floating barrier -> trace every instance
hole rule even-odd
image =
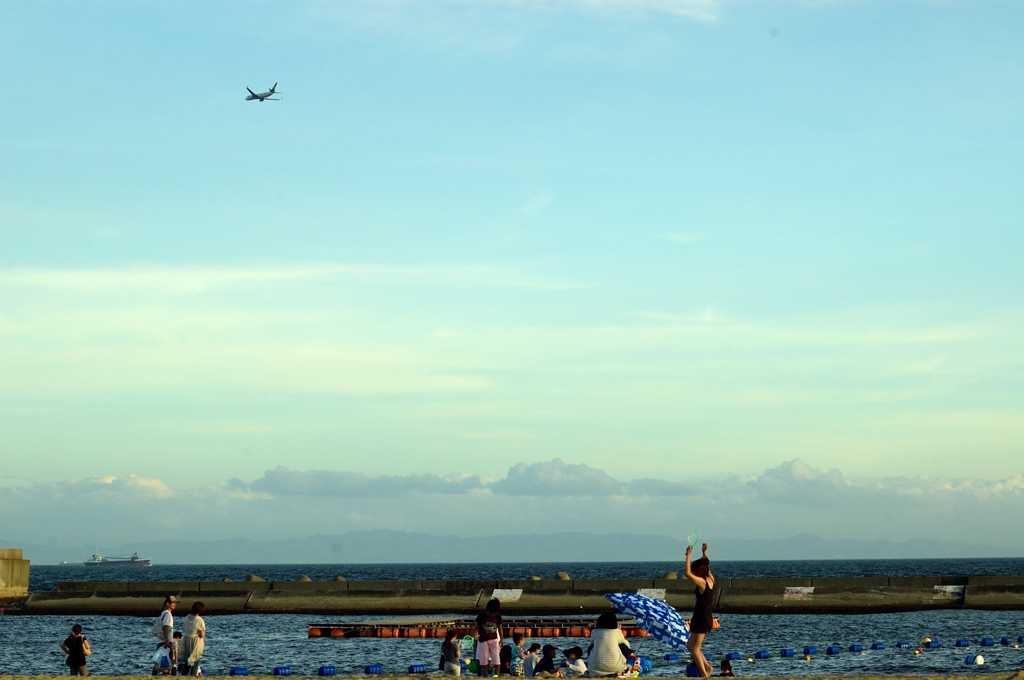
[[[365,675],[383,675],[383,666],[380,664],[371,664],[364,667]]]
[[[447,619],[416,617],[396,619],[342,623],[318,623],[308,624],[307,633],[308,638],[346,638],[369,637],[402,638],[443,638],[447,630],[454,629],[459,637],[473,634],[476,629],[475,620],[459,616]],[[590,637],[594,618],[578,616],[522,616],[518,617],[504,617],[504,626],[513,633],[520,633],[527,637]],[[648,633],[635,625],[635,621],[626,619],[622,623],[621,632],[626,637],[645,637]],[[719,622],[715,618],[715,628]]]
[[[907,649],[911,648],[911,643],[908,641],[898,641],[895,646],[899,649]]]
[[[965,665],[984,665],[985,661],[983,656],[979,655],[968,655],[965,659]]]
[[[841,648],[837,645],[829,645],[826,649],[826,655],[835,655],[840,654]]]
[[[332,665],[321,665],[318,670],[317,674],[322,677],[335,676],[337,675],[337,670],[336,666]]]
[[[959,648],[965,648],[970,646],[970,641],[966,639],[959,639],[955,642],[955,646]]]
[[[995,642],[993,638],[989,637],[985,637],[980,640],[981,646],[994,646]]]
[[[740,658],[740,654],[737,652],[730,652],[725,655],[725,659],[730,661],[735,660]]]
[[[1024,643],[1024,635],[1020,635],[1022,636],[1018,636],[1017,641],[1019,643]]]
[[[1010,638],[1006,636],[1003,636],[1000,641],[1001,645],[1007,646],[1011,643]]]
[[[426,674],[426,664],[413,664],[408,667],[408,673],[412,675],[413,674]]]
[[[770,656],[768,650],[760,650],[754,653],[754,658],[760,660],[768,659]]]
[[[936,649],[941,647],[941,642],[934,640],[930,640],[924,644],[924,648],[931,649]]]
[[[817,654],[817,648],[813,646],[804,646],[803,652],[805,656],[813,656]]]
[[[794,650],[790,648],[784,648],[780,650],[780,657],[785,658],[794,658],[795,654]]]
[[[860,644],[854,643],[849,646],[849,651],[852,652],[862,652],[864,649],[862,645]]]
[[[700,677],[700,673],[695,664],[691,662],[686,667],[685,671],[686,677]]]
[[[873,642],[870,648],[877,651],[879,650],[883,650],[886,648],[884,643],[882,642]]]
[[[281,666],[273,668],[273,676],[292,676],[292,671],[290,666]]]
[[[229,676],[248,676],[249,673],[247,668],[243,667],[232,667],[229,672]]]
[[[675,661],[679,660],[679,655],[675,653],[671,653],[664,655],[664,660],[667,661]]]

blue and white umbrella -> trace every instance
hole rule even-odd
[[[690,633],[688,626],[678,612],[664,601],[637,594],[616,593],[605,595],[608,600],[620,611],[635,618],[638,626],[655,639],[677,649],[685,649]]]

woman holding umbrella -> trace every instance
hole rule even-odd
[[[703,543],[702,548],[702,557],[691,564],[692,546],[687,547],[685,554],[685,577],[696,585],[695,592],[696,600],[693,615],[689,626],[690,636],[687,642],[687,646],[702,677],[710,677],[713,669],[701,650],[702,643],[707,633],[711,631],[714,623],[712,608],[715,581],[710,569],[707,555],[708,543]]]

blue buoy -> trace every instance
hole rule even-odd
[[[1003,636],[1000,641],[1000,644],[1005,645],[1009,645],[1011,642],[1010,638],[1006,636]]]
[[[976,661],[976,655],[968,655],[965,659],[965,665],[975,665]]]
[[[932,640],[922,645],[926,648],[931,649],[936,649],[941,647],[941,643],[936,640]]]
[[[281,666],[273,668],[273,676],[291,676],[292,672],[290,666]]]
[[[332,665],[321,665],[318,670],[318,676],[326,677],[331,676],[337,676],[337,670],[336,666]]]
[[[371,664],[366,666],[365,667],[365,674],[370,675],[383,675],[383,668],[381,664]]]
[[[764,650],[760,650],[754,653],[754,658],[759,660],[768,659],[770,655],[768,651]]]
[[[994,639],[990,637],[985,637],[980,640],[980,644],[983,646],[993,646],[995,643]]]
[[[679,660],[679,655],[675,653],[669,653],[664,656],[664,660],[667,661],[675,661]]]
[[[873,650],[884,650],[886,645],[882,642],[874,642],[871,646],[872,651]]]
[[[408,667],[408,673],[412,675],[413,674],[426,674],[426,664],[413,664]]]
[[[686,667],[685,671],[686,677],[700,677],[700,673],[697,668],[695,664],[691,662]]]
[[[805,646],[803,650],[805,656],[814,656],[817,652],[817,648],[813,646]]]
[[[725,655],[725,659],[730,661],[735,660],[740,658],[740,654],[737,652],[730,652]]]
[[[970,646],[970,641],[966,639],[959,639],[955,641],[955,646],[959,648],[968,647]]]
[[[907,649],[911,648],[911,643],[908,641],[898,641],[895,646],[899,649]]]
[[[826,655],[835,655],[841,653],[841,648],[837,645],[829,645],[826,649]]]
[[[229,676],[248,676],[248,669],[244,667],[232,667],[229,672]]]
[[[780,650],[780,657],[785,658],[791,658],[795,656],[794,650],[790,648],[784,648]]]
[[[862,652],[864,647],[860,644],[856,643],[849,645],[849,651],[852,652]]]
[[[1017,642],[1020,643],[1024,643],[1024,635],[1020,635],[1019,637],[1018,635]]]

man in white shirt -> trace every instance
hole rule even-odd
[[[179,601],[176,596],[170,595],[165,600],[164,605],[154,628],[154,634],[161,639],[162,646],[168,650],[170,665],[170,673],[175,676],[177,661],[177,648],[173,639],[173,632],[174,622],[172,613]],[[159,664],[154,662],[153,676],[160,672]]]

